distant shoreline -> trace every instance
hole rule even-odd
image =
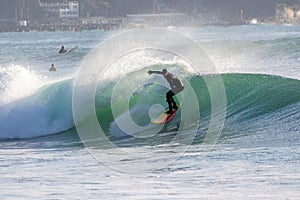
[[[226,22],[206,23],[200,23],[196,24],[190,23],[179,23],[181,24],[172,23],[156,24],[152,22],[150,23],[146,22],[142,23],[122,23],[124,22],[116,23],[117,22],[111,23],[88,23],[84,24],[80,23],[51,23],[47,24],[43,23],[39,23],[31,24],[27,26],[18,25],[16,22],[12,23],[13,22],[7,23],[0,23],[0,33],[3,32],[40,32],[44,31],[55,32],[60,32],[67,31],[78,32],[88,30],[99,30],[106,31],[115,30],[136,28],[143,27],[194,27],[217,26],[224,26],[247,25],[253,25],[257,24],[270,25],[284,25],[299,26],[300,24],[291,23],[287,22],[265,21],[257,21],[254,23],[250,21],[246,21],[245,23],[230,23]]]

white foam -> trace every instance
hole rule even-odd
[[[57,83],[57,85],[47,78],[16,64],[8,68],[1,68],[0,89],[2,94],[0,98],[0,139],[29,138],[53,134],[67,130],[73,127],[72,106],[71,102],[72,92],[72,81],[64,81]],[[46,86],[48,80],[50,84]]]
[[[56,133],[64,131],[72,127],[72,117],[71,106],[67,106],[64,101],[65,111],[61,112],[53,110],[49,104],[52,100],[48,103],[44,104],[39,104],[36,102],[30,104],[30,98],[18,102],[14,102],[5,106],[0,107],[0,139],[17,138],[29,138],[47,135]]]
[[[33,70],[29,70],[29,69],[23,66],[19,65],[12,65],[8,67],[1,67],[0,65],[0,90],[1,94],[0,99],[0,105],[8,103],[16,100],[30,95],[39,88],[44,85],[45,85],[47,77],[40,75],[36,74]]]

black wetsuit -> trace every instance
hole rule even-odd
[[[169,110],[171,113],[173,109],[177,109],[178,107],[173,97],[175,95],[182,91],[184,88],[184,87],[181,81],[171,73],[168,72],[165,76],[164,74],[164,76],[170,85],[171,89],[166,94],[166,100],[169,106]]]
[[[66,49],[62,48],[59,50],[59,53],[66,53],[68,51]]]

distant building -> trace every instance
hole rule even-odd
[[[294,5],[296,6],[290,6],[286,4],[277,4],[276,11],[276,15],[277,21],[282,22],[289,22],[287,23],[294,22],[300,20],[300,6]]]
[[[42,2],[41,5],[44,10],[47,17],[51,17],[68,18],[79,18],[79,3],[76,1],[72,1],[68,2]]]

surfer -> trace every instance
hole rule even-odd
[[[49,71],[53,71],[54,73],[56,70],[55,65],[53,63],[49,69]]]
[[[169,110],[165,113],[168,114],[172,114],[173,112],[173,108],[174,110],[178,109],[178,107],[173,97],[175,95],[182,91],[184,88],[184,86],[180,79],[179,79],[176,77],[171,73],[166,70],[168,69],[164,69],[161,71],[151,71],[153,70],[148,71],[148,73],[149,75],[154,74],[159,74],[164,76],[164,77],[168,82],[170,84],[171,90],[169,90],[166,94],[166,100],[168,104],[169,108]]]
[[[64,47],[63,45],[59,51],[59,53],[66,53],[67,51]]]

